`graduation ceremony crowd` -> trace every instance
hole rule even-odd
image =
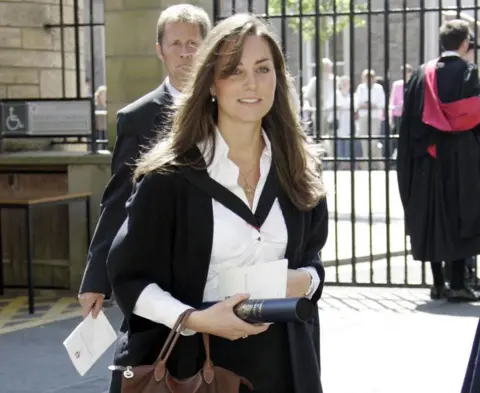
[[[112,176],[102,196],[100,217],[91,243],[79,296],[85,317],[91,312],[95,318],[107,303],[116,301],[124,317],[114,355],[110,393],[153,393],[155,384],[163,378],[156,358],[182,319],[179,337],[168,356],[166,384],[172,392],[187,392],[181,382],[203,370],[196,389],[202,384],[202,392],[250,392],[248,383],[228,383],[206,372],[210,363],[251,382],[254,393],[322,393],[318,306],[308,322],[249,323],[237,317],[233,308],[249,297],[242,293],[220,300],[218,278],[222,270],[288,259],[286,298],[306,298],[315,306],[321,297],[326,274],[319,255],[328,238],[328,210],[322,174],[321,149],[308,136],[298,112],[295,90],[279,43],[266,22],[254,15],[236,14],[213,26],[206,11],[194,5],[180,4],[163,9],[156,25],[156,52],[168,75],[157,88],[117,112],[117,136],[112,161]],[[479,48],[467,21],[449,20],[440,27],[441,56],[416,68],[404,67],[403,110],[396,115],[398,137],[396,170],[413,259],[430,265],[434,282],[430,294],[432,300],[445,299],[452,303],[480,301],[480,296],[471,283],[472,260],[480,251],[480,76],[472,54]],[[480,327],[479,323],[461,393],[480,393]],[[151,379],[132,385],[125,371],[139,366],[157,365]],[[372,87],[370,72],[364,74],[365,90]],[[359,102],[362,111],[368,111],[371,104]],[[201,307],[206,301],[214,304],[207,308]]]

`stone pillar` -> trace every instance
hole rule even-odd
[[[161,11],[167,7],[174,4],[185,3],[185,1],[163,0],[107,0],[105,4],[106,77],[108,92],[108,124],[110,147],[114,146],[116,135],[116,113],[119,109],[157,87],[165,77],[165,71],[161,62],[157,57],[155,49],[156,37],[156,22]],[[186,1],[204,8],[212,19],[213,0]]]
[[[64,50],[64,64],[62,60],[61,28],[45,29],[45,24],[60,24],[60,0],[30,0],[29,2],[7,1],[0,0],[0,98],[60,98],[64,96],[69,97],[76,97],[76,72],[74,28],[64,28],[63,46]],[[11,140],[5,140],[3,150],[45,149],[49,144],[48,140]],[[74,20],[73,0],[63,0],[64,23],[72,24]],[[80,49],[80,77],[81,87],[85,89],[84,82],[83,32],[81,28],[79,45]],[[83,19],[83,0],[79,0],[79,9],[80,23]],[[62,88],[62,72],[65,76],[65,89]]]

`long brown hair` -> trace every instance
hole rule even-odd
[[[240,62],[245,38],[249,35],[256,35],[264,38],[270,46],[277,78],[277,82],[273,105],[262,121],[262,126],[271,141],[273,160],[281,186],[295,206],[302,210],[312,209],[325,195],[320,170],[320,157],[318,146],[309,143],[295,110],[293,100],[293,84],[287,70],[284,58],[279,45],[262,20],[249,14],[236,14],[220,22],[213,28],[197,53],[197,59],[183,97],[174,115],[171,133],[163,140],[158,141],[153,148],[140,158],[134,174],[134,180],[150,172],[167,170],[171,166],[186,165],[182,159],[188,151],[198,143],[210,139],[213,146],[209,164],[214,155],[214,137],[217,112],[216,104],[212,99],[210,89],[213,84],[219,57],[225,47],[229,48],[229,61],[225,68],[220,71],[221,78],[226,78],[231,75]],[[203,161],[187,164],[200,169],[204,169]]]

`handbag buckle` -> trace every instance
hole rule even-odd
[[[130,379],[134,377],[134,373],[132,367],[130,366],[126,366],[128,367],[122,366],[112,365],[108,367],[109,370],[114,371],[122,371],[123,376],[127,379]]]
[[[130,379],[134,377],[134,374],[132,370],[132,367],[128,366],[123,373],[123,375],[126,379]]]

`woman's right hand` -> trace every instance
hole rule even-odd
[[[194,311],[185,322],[185,328],[201,333],[205,333],[225,338],[233,341],[241,338],[245,338],[251,335],[256,335],[264,332],[268,329],[269,324],[254,325],[243,321],[235,315],[233,308],[239,303],[249,298],[249,294],[237,294],[204,310],[198,311]]]

